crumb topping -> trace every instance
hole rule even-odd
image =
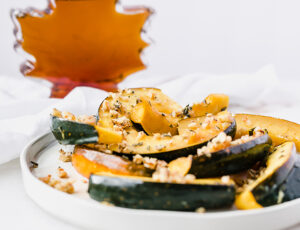
[[[166,146],[161,144],[160,145],[156,145],[155,148],[156,150],[160,151],[164,149],[165,147],[166,149]]]
[[[60,160],[64,162],[71,162],[72,160],[72,152],[67,152],[62,149],[60,149],[59,152],[60,153],[59,160]]]
[[[65,182],[56,180],[56,181],[54,185],[55,186],[49,185],[51,186],[58,190],[69,194],[73,194],[74,192],[74,190],[73,183],[69,182]]]
[[[198,156],[205,155],[208,157],[210,157],[212,153],[226,148],[232,146],[243,144],[265,134],[265,130],[261,129],[260,127],[256,127],[253,131],[253,135],[249,136],[250,135],[245,135],[238,139],[234,140],[233,141],[231,136],[227,136],[224,132],[219,133],[217,137],[216,136],[212,141],[208,142],[207,146],[203,146],[202,148],[198,149],[197,150],[197,154]]]
[[[210,157],[212,152],[215,152],[222,149],[229,147],[232,140],[231,136],[227,136],[224,132],[222,132],[218,134],[218,136],[213,139],[211,140],[213,141],[208,142],[207,146],[203,146],[202,148],[198,149],[197,150],[197,154],[198,156],[205,155],[208,157]]]
[[[214,116],[211,114],[207,114],[206,117],[202,123],[200,124],[203,129],[222,129],[226,128],[226,122],[231,122],[233,119],[232,114],[227,112],[221,112],[217,114],[219,115]],[[217,124],[221,126],[221,127],[215,125]]]
[[[59,178],[69,178],[68,174],[67,173],[63,168],[59,167],[58,166],[57,173]]]
[[[242,137],[231,142],[231,146],[234,146],[248,142],[256,138],[265,134],[265,130],[261,129],[263,128],[258,127],[254,128],[251,132],[252,132],[252,135],[251,136],[247,134],[247,135],[242,136]]]
[[[60,111],[55,108],[53,108],[52,115],[58,117],[62,117],[62,115]]]
[[[69,112],[63,111],[62,114],[62,118],[73,121],[76,121],[76,119],[75,115]]]
[[[197,178],[192,174],[188,174],[184,176],[183,176],[178,173],[173,173],[166,167],[157,167],[156,171],[152,174],[152,179],[155,181],[159,182],[174,183],[179,183],[184,184],[189,183],[193,183],[193,181]]]
[[[45,177],[40,177],[39,179],[46,184],[47,184],[52,187],[58,190],[69,194],[73,194],[74,192],[74,187],[72,182],[60,180],[52,178],[52,177],[53,176],[49,175]]]
[[[99,202],[104,205],[113,207],[114,205],[111,203],[107,201],[101,201],[103,202]]]
[[[201,213],[199,214],[204,213],[206,212],[206,209],[203,207],[200,207],[195,210],[196,213]]]
[[[155,140],[160,140],[162,136],[160,133],[154,133],[153,136]]]
[[[142,164],[146,167],[152,169],[156,169],[158,167],[166,167],[167,165],[167,163],[165,161],[156,159],[157,158],[143,157],[139,154],[138,154],[133,157],[133,162],[137,164]]]
[[[62,112],[54,108],[52,112],[52,115],[60,118],[66,119],[72,121],[74,121],[87,124],[94,125],[96,122],[96,117],[92,115],[81,115],[76,117],[75,115],[69,112],[64,111]]]
[[[113,124],[118,127],[121,128],[122,131],[123,129],[131,126],[131,122],[127,117],[123,116],[118,118],[112,119]]]
[[[104,100],[102,105],[101,108],[102,111],[106,112],[110,111],[110,106],[108,101],[106,100]]]
[[[145,132],[141,131],[139,133],[138,131],[137,140],[138,141],[139,141],[143,139],[146,135]]]
[[[83,123],[87,124],[92,125],[96,124],[96,117],[92,115],[81,115],[77,117],[77,121]]]
[[[49,183],[51,179],[51,175],[49,175],[45,177],[41,177],[38,179],[45,183],[48,184]]]

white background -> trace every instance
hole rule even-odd
[[[154,8],[156,12],[151,21],[151,26],[148,31],[155,43],[145,52],[145,58],[148,65],[148,72],[156,74],[169,74],[173,75],[195,72],[224,73],[239,72],[254,72],[266,64],[274,64],[279,77],[290,78],[300,76],[300,70],[298,66],[300,62],[300,16],[299,12],[300,6],[300,1],[294,0],[249,0],[245,1],[233,0],[123,0],[123,5],[136,4],[134,3],[148,5]],[[14,53],[13,48],[12,24],[9,17],[9,9],[13,7],[22,7],[27,5],[44,6],[46,0],[1,0],[0,5],[0,73],[12,75],[19,74],[19,64],[23,58]]]
[[[219,73],[244,72],[254,72],[266,64],[274,64],[278,75],[282,78],[298,78],[300,71],[299,65],[300,61],[300,1],[294,0],[252,0],[246,1],[234,0],[124,0],[123,5],[136,3],[148,5],[154,8],[156,12],[152,19],[148,33],[155,42],[146,51],[144,57],[148,65],[147,74],[164,74],[175,75],[196,72]],[[7,164],[0,166],[0,211],[1,229],[73,229],[47,215],[26,197],[23,188],[18,161],[16,160]],[[13,7],[22,7],[27,5],[44,6],[46,1],[40,0],[0,0],[0,74],[14,76],[19,74],[19,65],[22,60],[12,49],[14,40],[12,32],[12,25],[9,15],[9,10]]]

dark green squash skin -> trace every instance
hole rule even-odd
[[[176,159],[180,157],[185,157],[190,155],[194,155],[197,153],[197,149],[202,147],[206,145],[210,140],[191,146],[185,148],[168,151],[161,152],[157,153],[151,153],[139,154],[145,157],[151,157],[155,158],[169,162]],[[234,137],[236,132],[236,124],[235,119],[231,124],[224,132],[228,135],[232,137]],[[131,160],[135,154],[133,153],[125,153],[113,152],[114,154],[127,157]]]
[[[296,163],[295,163],[293,168],[287,179],[285,181],[281,187],[281,189],[284,193],[285,194],[283,202],[288,201],[300,198],[300,157],[298,154]]]
[[[251,191],[258,203],[265,207],[273,205],[298,198],[300,197],[300,183],[299,179],[300,173],[300,161],[296,163],[296,151],[285,164],[284,164],[269,178],[260,184]],[[279,200],[280,190],[284,194],[283,199]]]
[[[56,139],[60,144],[67,145],[73,145],[78,144],[78,145],[90,143],[97,143],[98,141],[98,133],[96,129],[91,125],[86,124],[68,120],[54,116],[51,115],[51,130]]]
[[[89,187],[88,192],[91,198],[100,201],[107,201],[117,206],[129,208],[142,209],[167,210],[182,211],[195,211],[198,207],[203,207],[207,209],[228,207],[233,204],[235,197],[235,187],[232,185],[217,185],[219,184],[209,185],[183,184],[150,182],[145,182],[141,180],[135,179],[115,177],[111,177],[96,175],[91,175],[89,182]]]
[[[252,166],[257,162],[264,159],[267,155],[272,143],[272,141],[268,134],[264,134],[264,135],[256,138],[246,143],[240,145],[229,147],[225,149],[212,153],[210,157],[205,155],[198,156],[198,155],[193,156],[192,166],[189,173],[194,174],[197,178],[214,177],[218,177],[223,175],[227,175],[237,173],[250,168]]]

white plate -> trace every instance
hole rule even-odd
[[[86,192],[87,184],[83,182],[83,178],[76,173],[69,163],[63,163],[58,160],[60,146],[56,144],[54,138],[51,133],[47,133],[31,142],[23,151],[20,158],[22,173],[25,189],[29,197],[43,209],[58,218],[75,225],[90,229],[118,229],[145,230],[166,229],[179,230],[186,229],[190,230],[209,229],[228,229],[232,230],[263,229],[282,229],[296,224],[300,222],[300,199],[258,210],[213,212],[200,214],[189,212],[159,211],[153,210],[139,210],[114,207],[103,205],[89,198]],[[45,176],[50,173],[54,174],[59,164],[62,167],[70,174],[71,180],[76,180],[75,187],[76,193],[71,195],[58,191],[40,181],[37,176]],[[39,168],[30,171],[30,161],[35,161],[39,163]]]

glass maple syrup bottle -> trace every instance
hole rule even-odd
[[[63,97],[76,86],[90,86],[110,91],[115,90],[118,83],[128,75],[132,73],[145,68],[145,66],[141,60],[140,53],[148,44],[142,40],[141,35],[145,23],[152,12],[151,9],[144,7],[122,8],[122,10],[117,10],[118,6],[116,0],[48,0],[48,7],[43,10],[39,10],[31,8],[24,10],[12,10],[12,17],[15,24],[16,46],[23,49],[27,53],[33,56],[35,60],[27,60],[21,67],[21,72],[26,76],[38,77],[46,79],[53,82],[52,97]]]

